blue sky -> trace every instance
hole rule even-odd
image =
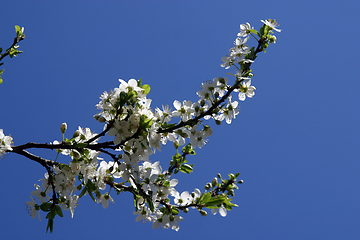
[[[283,31],[276,34],[278,41],[264,54],[260,54],[253,65],[254,76],[252,82],[257,89],[254,97],[240,104],[240,113],[232,124],[215,127],[207,145],[189,160],[196,166],[193,174],[175,176],[180,180],[178,191],[200,189],[218,173],[241,172],[240,178],[245,182],[235,194],[234,202],[239,205],[224,218],[219,215],[204,217],[194,210],[186,214],[178,232],[162,229],[152,230],[149,223],[144,224],[135,222],[131,194],[114,195],[115,204],[106,209],[86,198],[81,200],[72,220],[66,211],[63,218],[56,218],[52,239],[100,238],[163,238],[180,239],[186,238],[287,239],[358,239],[360,235],[360,179],[359,122],[360,118],[358,40],[360,36],[358,29],[360,3],[355,1],[102,1],[2,1],[0,46],[7,49],[14,37],[14,25],[24,26],[26,37],[19,47],[25,52],[14,59],[5,59],[4,83],[0,86],[2,105],[0,125],[5,134],[11,134],[16,145],[32,142],[46,143],[61,139],[60,124],[67,121],[69,135],[82,125],[100,133],[103,126],[92,118],[98,112],[95,106],[101,93],[118,86],[118,79],[141,78],[153,88],[148,97],[153,99],[152,108],[178,100],[197,100],[196,92],[203,81],[226,75],[227,71],[220,67],[222,56],[226,55],[242,23],[248,22],[258,30],[261,26],[260,19],[275,18]],[[0,162],[2,188],[0,225],[1,235],[3,239],[45,238],[46,221],[32,220],[25,207],[34,184],[46,173],[41,166],[21,156],[8,153]],[[153,155],[152,161],[160,160],[165,168],[174,149],[170,146],[165,146],[161,153]],[[33,150],[35,154],[51,159],[55,158],[55,152]]]

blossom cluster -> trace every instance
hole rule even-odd
[[[58,163],[57,158],[47,170],[39,185],[35,184],[35,190],[27,204],[31,215],[34,219],[40,210],[48,212],[47,219],[53,219],[57,215],[62,216],[61,209],[70,211],[72,218],[79,199],[87,194],[96,202],[106,208],[115,201],[110,194],[112,189],[115,193],[128,192],[134,195],[136,221],[151,222],[153,228],[163,227],[179,231],[179,222],[183,220],[178,211],[187,212],[189,208],[197,209],[203,216],[208,214],[203,208],[209,208],[213,214],[219,212],[221,216],[226,216],[227,211],[237,204],[231,203],[236,187],[238,174],[229,174],[229,180],[223,179],[218,175],[221,181],[214,180],[206,184],[204,193],[197,188],[192,192],[185,191],[180,194],[176,189],[179,181],[172,177],[179,172],[190,174],[193,170],[193,166],[187,162],[186,155],[194,155],[197,147],[202,148],[212,134],[212,128],[204,121],[212,119],[219,125],[224,120],[228,125],[239,114],[238,101],[233,101],[232,93],[236,92],[240,101],[253,97],[256,88],[252,86],[250,66],[258,52],[264,51],[268,44],[274,42],[273,30],[277,31],[275,21],[266,20],[260,33],[253,29],[249,23],[240,25],[240,30],[228,55],[222,58],[221,66],[227,69],[234,66],[236,71],[235,75],[235,83],[229,84],[228,78],[219,77],[202,83],[201,88],[197,93],[198,100],[194,102],[187,100],[182,101],[174,100],[173,107],[165,106],[152,110],[150,106],[152,100],[146,97],[150,90],[150,86],[142,84],[142,80],[129,79],[129,81],[119,80],[120,85],[109,92],[104,92],[100,97],[100,102],[95,106],[101,111],[93,117],[99,122],[104,124],[103,132],[97,135],[88,128],[78,128],[70,139],[64,137],[68,125],[64,122],[60,128],[63,135],[63,141],[53,141],[47,148],[57,150],[58,154],[69,156],[71,160],[69,164]],[[159,161],[154,162],[150,160],[151,156],[169,142],[173,143],[176,150],[169,167],[163,170]],[[0,129],[0,152],[12,151],[11,145],[12,137],[4,135]],[[258,35],[260,39],[257,49],[245,45],[253,34]],[[101,142],[99,138],[106,135],[110,137],[111,141]],[[100,153],[110,157],[113,161],[106,161],[100,157]]]
[[[0,129],[0,155],[5,153],[5,151],[11,151],[12,149],[11,145],[12,143],[12,138],[13,137],[4,135],[3,130],[4,129]]]

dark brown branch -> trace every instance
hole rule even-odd
[[[54,161],[45,159],[28,152],[28,151],[25,150],[20,148],[13,147],[13,150],[10,152],[16,153],[20,155],[24,156],[36,162],[37,162],[46,168],[50,166],[53,166],[57,164]]]

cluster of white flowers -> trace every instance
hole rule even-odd
[[[172,108],[168,106],[163,106],[152,111],[150,107],[151,99],[146,98],[150,89],[149,85],[142,85],[140,80],[131,79],[127,82],[120,79],[119,87],[101,95],[100,102],[96,105],[100,112],[94,116],[97,121],[105,124],[103,133],[107,133],[113,140],[102,145],[98,142],[100,137],[87,129],[79,128],[70,140],[64,138],[64,134],[67,128],[66,122],[62,124],[60,129],[63,134],[63,142],[53,141],[52,145],[70,145],[57,149],[58,153],[70,156],[72,160],[69,165],[65,164],[54,164],[51,171],[46,172],[41,185],[35,185],[36,191],[32,192],[31,201],[27,202],[33,219],[40,209],[39,205],[49,202],[59,204],[64,210],[70,210],[72,217],[79,198],[88,194],[96,202],[107,208],[110,202],[115,203],[109,192],[101,193],[109,186],[117,192],[128,191],[133,193],[136,207],[136,221],[147,221],[153,223],[153,228],[163,227],[179,230],[178,222],[182,221],[182,217],[178,215],[178,210],[174,210],[174,205],[185,211],[189,207],[193,207],[206,195],[206,201],[213,197],[208,191],[203,194],[197,188],[190,194],[187,190],[180,194],[176,189],[179,180],[171,178],[174,169],[178,171],[183,163],[184,172],[190,173],[192,169],[186,162],[185,158],[178,153],[180,159],[171,161],[168,170],[163,171],[159,162],[153,163],[149,157],[169,141],[173,143],[177,151],[179,146],[185,145],[189,149],[201,148],[208,142],[207,138],[212,135],[212,129],[202,121],[212,119],[219,125],[223,120],[229,125],[239,113],[237,101],[232,101],[232,92],[239,92],[238,97],[240,101],[253,97],[255,88],[251,83],[252,73],[242,71],[242,66],[252,62],[248,54],[252,51],[249,46],[245,44],[254,30],[249,23],[240,24],[240,31],[228,56],[223,57],[221,66],[227,69],[234,65],[237,69],[236,78],[234,85],[228,85],[228,79],[221,77],[202,83],[201,90],[197,92],[199,99],[195,102],[187,100],[181,101],[175,100]],[[233,206],[229,201],[219,200],[212,208],[213,215],[219,212],[221,216],[226,216],[227,212]],[[0,128],[0,151],[13,150],[10,146],[12,138],[4,135]],[[112,157],[114,161],[105,161],[98,157],[102,152]],[[277,31],[273,22],[266,20],[264,24]],[[107,147],[121,153],[116,156],[105,150]],[[199,210],[202,215],[207,215],[201,206]],[[173,206],[170,202],[169,195],[173,198]]]
[[[202,194],[198,188],[191,196],[186,190],[181,195],[174,189],[179,180],[171,179],[167,171],[163,171],[158,162],[152,164],[148,157],[169,141],[173,142],[181,146],[186,144],[188,140],[193,148],[202,147],[206,144],[207,138],[212,134],[212,130],[208,125],[204,125],[198,120],[193,124],[186,125],[178,128],[174,131],[159,133],[161,129],[168,125],[175,118],[179,118],[176,124],[189,121],[204,114],[224,96],[230,87],[227,78],[214,78],[213,80],[202,83],[201,90],[197,92],[199,99],[196,103],[185,99],[182,103],[176,99],[173,104],[173,110],[168,106],[163,106],[161,110],[157,107],[154,114],[150,108],[151,100],[146,98],[145,90],[139,85],[139,81],[131,79],[127,82],[120,79],[120,85],[108,93],[104,92],[100,98],[100,102],[95,106],[102,111],[94,116],[96,120],[107,123],[103,129],[109,128],[107,134],[114,137],[113,141],[117,151],[124,151],[119,162],[109,162],[103,161],[98,157],[100,152],[90,149],[85,153],[75,149],[58,149],[60,153],[71,156],[72,160],[69,165],[54,166],[53,179],[50,183],[48,172],[42,180],[42,193],[51,194],[54,185],[55,191],[62,200],[62,208],[71,211],[71,216],[73,216],[80,194],[75,194],[77,190],[76,183],[76,177],[81,174],[83,187],[93,186],[92,191],[96,193],[96,202],[100,203],[106,209],[109,205],[109,201],[114,202],[113,198],[108,193],[102,194],[100,190],[106,190],[106,179],[117,178],[123,184],[127,182],[135,189],[142,185],[142,191],[151,196],[155,207],[152,212],[142,199],[138,200],[137,221],[148,221],[153,222],[153,228],[161,227],[166,228],[179,229],[177,222],[182,220],[183,217],[163,214],[159,209],[159,203],[172,196],[176,205],[183,206],[193,202]],[[219,122],[225,120],[229,125],[238,113],[238,103],[228,96],[226,106],[216,106],[214,110],[203,116],[206,120],[211,118]],[[75,132],[73,140],[78,144],[84,143],[95,136],[88,128],[84,130],[80,128]],[[236,46],[230,50],[232,54],[230,58],[234,59],[247,52],[248,47],[243,45],[248,39],[244,40],[236,39]],[[251,98],[254,93],[247,81],[245,85],[253,94],[240,92]],[[60,129],[64,133],[67,127],[65,122]],[[39,199],[39,194],[32,194],[35,199]],[[245,31],[241,25],[239,34]],[[97,139],[90,144],[96,144],[99,139]],[[58,140],[52,144],[61,144]],[[35,206],[31,201],[28,206]],[[246,97],[242,96],[238,96],[242,100]],[[36,185],[36,190],[40,189],[40,186]],[[32,216],[36,213],[33,209]],[[39,204],[45,199],[43,197]]]
[[[12,143],[13,138],[10,136],[5,136],[3,132],[3,129],[0,129],[0,155],[5,153],[5,151],[11,151],[12,149],[11,145]]]
[[[228,70],[232,65],[235,65],[235,63],[249,62],[253,62],[254,61],[248,59],[244,59],[244,56],[249,53],[250,53],[250,47],[244,44],[249,40],[249,33],[250,35],[252,29],[249,23],[245,23],[247,24],[241,24],[240,27],[240,32],[236,35],[239,36],[235,39],[234,43],[234,47],[230,48],[229,53],[229,55],[222,57],[223,64],[222,62],[221,66]]]

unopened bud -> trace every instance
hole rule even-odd
[[[107,120],[103,117],[98,115],[94,115],[95,120],[97,120],[97,121],[102,123],[106,121]]]
[[[207,183],[204,188],[207,190],[210,190],[212,188],[212,184],[211,183]]]
[[[233,189],[229,189],[231,190],[228,190],[228,194],[233,197],[235,196],[234,190]]]
[[[215,176],[214,179],[212,181],[212,185],[215,186],[217,185],[217,178]]]
[[[80,135],[80,131],[78,130],[76,130],[73,135],[73,138],[75,138],[79,136]]]
[[[67,128],[67,124],[66,123],[62,123],[60,129],[63,134],[66,132]]]
[[[219,77],[218,80],[220,83],[225,84],[225,79],[221,77]]]
[[[107,192],[106,194],[105,192],[104,197],[107,201],[110,197]]]
[[[100,198],[101,197],[101,193],[99,191],[95,191],[95,194],[97,198]]]
[[[207,216],[207,212],[203,210],[199,210],[200,214],[203,216]]]

